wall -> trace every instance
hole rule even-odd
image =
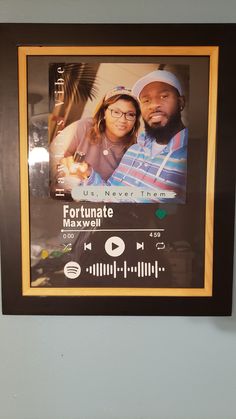
[[[236,312],[234,308],[232,318],[148,317],[86,317],[0,316],[0,419],[188,419],[236,419]],[[173,3],[169,0],[145,0],[145,7],[134,0],[103,0],[99,2],[95,0],[40,1],[32,0],[0,0],[0,21],[5,22],[236,22],[236,9],[235,0],[197,0],[177,0]]]

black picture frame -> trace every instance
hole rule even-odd
[[[235,86],[234,77],[236,30],[236,24],[73,24],[0,24],[1,73],[0,79],[1,89],[0,103],[1,119],[1,147],[2,151],[1,174],[1,227],[2,305],[4,314],[89,315],[215,315],[221,316],[231,315],[232,302],[234,228],[235,198],[235,169],[234,110]],[[29,215],[24,204],[28,197],[21,183],[29,184],[29,173],[22,174],[26,159],[22,154],[22,139],[26,131],[27,95],[22,94],[22,85],[20,81],[22,74],[20,50],[29,48],[59,48],[82,47],[107,48],[111,51],[122,46],[133,48],[140,47],[138,55],[142,55],[142,49],[163,47],[168,52],[172,47],[174,51],[182,48],[189,49],[188,56],[195,55],[190,52],[198,48],[209,49],[217,59],[209,78],[209,103],[213,97],[208,116],[208,133],[214,135],[213,160],[207,160],[206,168],[207,176],[206,183],[212,182],[211,188],[207,189],[206,198],[214,191],[210,199],[212,203],[210,218],[210,231],[206,222],[204,244],[207,249],[204,254],[204,266],[210,268],[212,281],[206,292],[201,292],[186,294],[179,292],[160,295],[141,293],[99,293],[72,294],[33,292],[30,284],[25,289],[25,279],[29,257],[29,245],[25,233],[29,228]],[[208,172],[210,161],[213,162],[213,172]],[[26,69],[25,80],[29,76]],[[214,173],[213,180],[210,173]],[[206,240],[210,237],[208,245]]]

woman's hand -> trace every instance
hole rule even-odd
[[[91,167],[88,163],[84,161],[80,163],[74,161],[73,155],[68,157],[64,157],[61,161],[62,168],[61,172],[62,174],[64,173],[65,174],[61,176],[73,176],[77,177],[82,180],[83,180],[87,179],[90,175],[91,171]]]

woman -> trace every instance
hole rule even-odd
[[[68,177],[74,177],[74,182],[76,177],[76,171],[75,156],[79,157],[81,160],[85,159],[104,180],[108,179],[116,168],[125,152],[130,146],[136,142],[137,134],[140,122],[139,123],[140,112],[139,105],[135,97],[132,95],[130,90],[122,86],[118,86],[107,93],[96,111],[93,118],[84,118],[71,124],[67,127],[55,138],[54,143],[51,149],[51,156],[58,154],[58,147],[66,142],[69,137],[70,141],[64,153],[64,157],[60,162],[60,173],[56,176],[67,176],[65,181],[68,187]],[[71,178],[71,188],[73,185],[73,181]]]

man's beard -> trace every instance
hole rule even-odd
[[[148,125],[148,124],[144,119],[145,130],[149,137],[153,138],[153,139],[157,140],[158,144],[166,141],[166,137],[170,139],[178,130],[179,125],[180,127],[181,121],[181,115],[182,114],[178,113],[176,114],[171,116],[171,118],[170,118],[165,126],[162,126],[157,124],[153,126]]]

